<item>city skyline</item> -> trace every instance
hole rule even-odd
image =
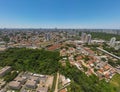
[[[85,28],[109,29],[120,29],[120,12],[119,14],[120,4],[119,6],[120,1],[118,0],[102,0],[98,1],[94,0],[50,0],[52,1],[46,0],[40,0],[32,1],[34,0],[29,0],[29,2],[26,0],[18,0],[20,1],[13,0],[7,1],[9,0],[1,0],[0,3],[0,28],[56,28],[54,27],[61,28]]]

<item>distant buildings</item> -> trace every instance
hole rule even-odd
[[[82,33],[81,36],[81,40],[84,42],[82,43],[86,43],[90,44],[91,42],[91,34]]]
[[[115,50],[119,50],[120,48],[120,43],[119,45],[120,42],[115,40],[117,39],[114,37],[112,37],[109,44],[111,48],[112,46]]]
[[[86,36],[87,34],[82,32],[81,36],[81,40],[84,42],[85,42]]]
[[[91,42],[91,34],[88,34],[86,37],[86,43],[90,44]]]
[[[50,41],[51,37],[50,33],[46,33],[45,35],[45,39],[46,41]]]
[[[110,44],[108,44],[112,47],[115,47],[116,39],[115,37],[112,37],[110,41]]]

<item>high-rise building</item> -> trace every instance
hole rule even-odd
[[[111,47],[115,47],[116,39],[115,37],[112,37],[109,44]]]
[[[50,33],[46,33],[45,36],[45,40],[48,41],[51,39]]]
[[[85,43],[86,43],[90,44],[91,42],[91,34],[82,33],[81,36],[81,40]]]
[[[89,44],[91,43],[91,34],[90,34],[86,35],[86,37],[85,42]]]
[[[84,43],[87,35],[87,34],[82,32],[81,37],[81,39]]]

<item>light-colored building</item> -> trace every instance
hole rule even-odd
[[[81,40],[84,42],[85,42],[86,36],[87,34],[82,32],[81,36]]]
[[[90,34],[86,35],[86,37],[85,42],[89,44],[91,43],[91,34]]]
[[[0,77],[2,77],[7,73],[11,71],[11,67],[9,66],[7,66],[3,68],[0,70]]]
[[[115,46],[116,38],[114,37],[112,37],[109,44],[112,48],[113,47]]]
[[[18,90],[21,88],[21,83],[17,81],[12,81],[8,84],[9,88],[13,89]]]
[[[50,41],[51,37],[50,33],[46,33],[45,35],[45,39],[46,41]]]
[[[29,80],[30,79],[31,80],[35,80],[33,81],[39,82],[39,77],[35,76],[30,76]]]
[[[91,42],[91,34],[82,33],[81,36],[81,40],[84,42],[82,43],[86,43],[90,44]]]
[[[27,80],[26,85],[27,88],[35,89],[37,86],[37,82],[33,80]]]
[[[36,91],[39,92],[48,92],[48,88],[46,87],[39,87],[39,89],[38,87]]]
[[[24,84],[26,82],[26,78],[21,77],[17,77],[13,80],[20,82],[22,84]]]
[[[118,46],[115,46],[115,50],[119,50],[120,49],[120,45],[116,45]]]

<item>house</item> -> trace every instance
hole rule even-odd
[[[67,92],[67,89],[63,89],[58,92]]]
[[[13,89],[18,90],[21,88],[21,83],[17,81],[12,81],[8,84],[9,88]]]
[[[27,80],[26,85],[27,88],[35,89],[37,86],[37,82],[33,80]]]
[[[28,79],[36,81],[38,84],[39,80],[39,77],[35,76],[30,76],[30,78]]]
[[[40,77],[40,82],[44,84],[45,84],[45,83],[47,79],[47,77]]]
[[[39,87],[35,90],[38,92],[48,92],[48,88],[46,87]]]
[[[108,64],[104,66],[104,70],[106,70],[106,71],[110,69],[110,66]]]
[[[13,80],[16,81],[17,81],[21,83],[22,84],[24,84],[26,82],[26,78],[22,77],[17,77]]]

